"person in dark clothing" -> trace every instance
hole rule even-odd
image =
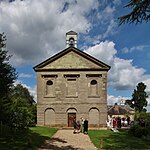
[[[130,124],[130,118],[131,117],[127,116],[127,121],[129,127]]]
[[[118,115],[117,122],[117,127],[120,128],[121,128],[121,119]]]
[[[73,132],[75,135],[77,128],[76,117],[75,119],[74,117],[73,122],[74,132]]]
[[[77,127],[77,133],[80,133],[80,123],[79,119],[76,123]]]
[[[88,134],[88,121],[89,120],[85,119],[84,124],[84,133],[87,134]]]

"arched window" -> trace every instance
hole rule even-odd
[[[70,38],[69,41],[69,46],[74,47],[75,42],[74,39],[75,38]]]
[[[89,126],[94,127],[99,127],[100,114],[98,109],[96,108],[91,108],[89,111]]]
[[[46,109],[44,113],[45,117],[44,119],[45,125],[50,126],[54,126],[55,124],[55,113],[54,109],[50,108]]]

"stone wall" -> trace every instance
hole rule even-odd
[[[37,72],[37,124],[43,126],[49,124],[45,120],[47,113],[48,115],[47,109],[51,109],[48,111],[53,113],[52,114],[51,118],[53,121],[48,125],[51,126],[67,126],[68,124],[68,113],[67,111],[72,108],[76,110],[76,115],[77,121],[81,117],[83,117],[89,119],[90,126],[106,126],[107,114],[107,71],[56,71],[54,72],[48,71],[46,72]],[[98,83],[90,82],[94,80]],[[53,91],[48,92],[48,90],[52,90],[53,88]],[[91,122],[92,118],[94,123],[94,124]],[[73,90],[77,90],[74,93]],[[95,119],[93,117],[97,116]],[[97,121],[97,125],[95,123]],[[91,95],[94,94],[96,95]],[[96,113],[95,115],[93,114]],[[99,117],[98,119],[96,118]]]

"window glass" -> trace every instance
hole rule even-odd
[[[91,85],[96,85],[97,83],[97,81],[96,80],[92,80],[91,83]]]
[[[48,82],[47,80],[47,85],[53,85],[53,83],[50,79]]]

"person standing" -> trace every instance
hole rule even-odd
[[[77,124],[77,133],[80,133],[80,128],[81,128],[79,119],[76,124]]]
[[[113,117],[113,128],[116,128],[117,126],[117,121],[115,117]]]
[[[127,116],[127,121],[128,127],[130,124],[130,118],[131,117]]]
[[[73,122],[74,132],[73,132],[75,135],[77,128],[76,118],[74,116]]]
[[[84,133],[84,119],[82,118],[80,118],[80,123],[81,129],[81,133]]]
[[[84,124],[84,134],[88,134],[88,121],[89,120],[85,119]]]
[[[118,115],[117,122],[117,127],[120,128],[121,128],[121,119]]]

